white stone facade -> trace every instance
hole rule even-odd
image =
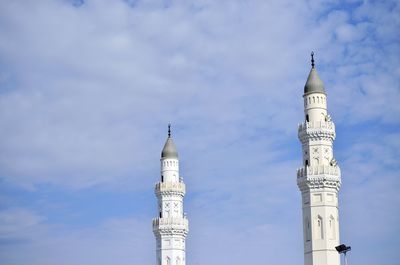
[[[339,224],[338,201],[338,193],[341,183],[341,176],[340,169],[335,160],[333,154],[333,142],[335,138],[335,126],[327,112],[327,99],[324,91],[308,91],[303,95],[304,99],[305,121],[298,128],[298,137],[302,144],[303,160],[303,167],[297,170],[297,183],[302,195],[303,230],[304,236],[304,265],[340,265],[340,257],[335,247],[339,245]]]
[[[155,191],[158,201],[158,217],[153,219],[153,231],[156,238],[156,253],[157,265],[186,265],[185,248],[185,242],[187,234],[189,230],[188,221],[184,214],[183,207],[183,200],[186,190],[185,185],[179,175],[179,162],[178,157],[168,156],[161,158],[161,181],[155,185]],[[170,138],[166,141],[171,141],[173,146],[172,139]]]

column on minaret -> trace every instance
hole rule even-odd
[[[303,167],[297,170],[297,183],[302,195],[303,228],[304,236],[304,265],[340,265],[340,257],[335,248],[339,243],[339,225],[338,202],[338,193],[341,183],[341,178],[340,169],[335,160],[333,154],[333,142],[336,136],[334,124],[327,112],[327,97],[323,83],[319,77],[314,62],[314,55],[312,52],[312,65],[304,90],[304,122],[298,125],[298,136],[302,144],[303,162]]]
[[[189,231],[188,222],[183,210],[183,200],[185,193],[185,186],[179,174],[179,163],[177,150],[171,136],[170,125],[168,131],[168,137],[161,154],[161,178],[155,187],[155,191],[158,201],[158,217],[153,220],[153,231],[156,238],[156,253],[157,265],[186,265],[185,248],[185,242],[188,231]]]

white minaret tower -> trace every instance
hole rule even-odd
[[[161,154],[161,181],[156,184],[155,191],[158,201],[158,218],[153,219],[153,231],[156,238],[156,247],[157,265],[185,265],[185,239],[189,230],[188,227],[188,221],[183,211],[183,198],[185,194],[185,185],[179,175],[179,166],[178,153],[171,137],[170,124],[168,127],[168,137]]]
[[[341,183],[341,178],[340,169],[335,160],[333,154],[333,142],[335,138],[335,126],[327,112],[327,97],[324,89],[324,85],[318,75],[314,65],[314,53],[311,53],[311,59],[312,67],[305,85],[303,98],[304,98],[305,121],[298,126],[298,136],[302,144],[303,160],[303,167],[297,170],[297,184],[302,194],[303,232],[304,230],[304,265],[340,265],[340,257],[335,247],[339,245],[339,226],[338,203],[338,193]]]

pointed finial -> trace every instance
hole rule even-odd
[[[312,50],[311,55],[311,63],[313,69],[315,67],[314,58],[314,53]]]
[[[172,137],[171,136],[171,125],[169,122],[168,127],[168,138]]]

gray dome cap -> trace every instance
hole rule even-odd
[[[171,137],[169,136],[165,144],[161,154],[161,158],[178,158],[178,153],[175,145]]]
[[[171,124],[168,124],[168,137],[161,154],[161,158],[178,158],[178,153],[174,143],[171,137]]]
[[[321,79],[320,79],[316,70],[313,66],[310,72],[306,83],[304,89],[304,94],[306,94],[315,92],[324,93],[325,95],[324,85]]]
[[[323,84],[321,78],[319,78],[317,71],[315,68],[314,59],[314,52],[311,52],[311,70],[309,75],[308,76],[306,84],[304,87],[304,94],[315,93],[313,92],[322,93],[326,94],[325,93],[324,82]]]

